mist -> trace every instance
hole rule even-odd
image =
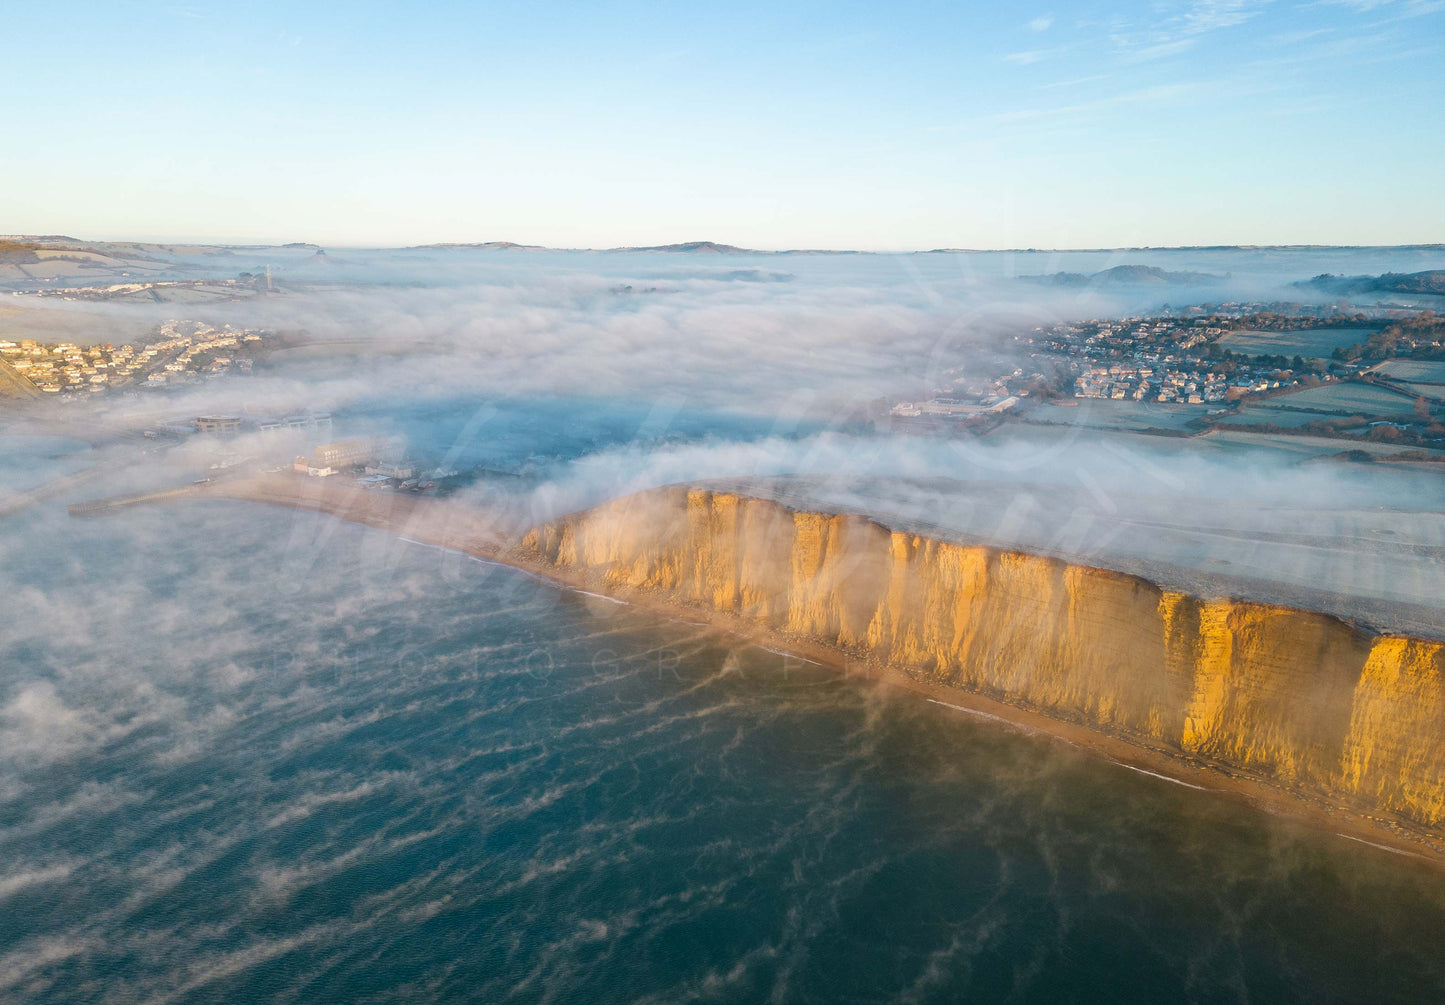
[[[23,302],[43,310],[46,322],[84,342],[134,339],[145,325],[193,314],[211,322],[297,334],[331,347],[279,352],[268,371],[243,384],[217,385],[167,399],[178,410],[315,407],[333,409],[380,396],[442,398],[465,394],[591,395],[641,401],[672,394],[697,407],[834,415],[872,397],[927,392],[944,370],[1018,354],[1008,337],[1060,322],[1195,304],[1245,300],[1319,302],[1324,294],[1288,285],[1323,272],[1399,271],[1445,264],[1439,249],[1258,249],[908,255],[691,255],[432,249],[387,252],[338,250],[274,263],[274,293],[234,302],[153,304]],[[1133,263],[1158,267],[1170,274],[1218,276],[1207,284],[1156,283],[1057,287],[1024,279],[1062,272],[1092,273]],[[184,273],[229,276],[211,259],[187,261]],[[228,267],[259,269],[259,263],[240,253]]]
[[[1439,505],[1439,480],[1425,473],[1322,463],[1316,446],[1266,448],[1213,437],[1174,440],[1099,429],[1088,402],[1055,425],[1009,425],[986,437],[901,435],[878,402],[929,396],[955,379],[1033,367],[1027,336],[1055,323],[1197,304],[1282,299],[1319,303],[1322,293],[1290,285],[1321,272],[1406,271],[1445,264],[1443,249],[1198,249],[890,255],[774,254],[705,255],[438,248],[395,250],[235,249],[221,257],[176,248],[172,267],[178,276],[271,272],[272,292],[228,302],[194,303],[16,300],[25,326],[50,325],[80,342],[120,341],[168,318],[190,318],[273,333],[279,344],[248,376],[226,377],[193,387],[79,403],[70,412],[122,429],[218,411],[257,418],[312,409],[333,413],[336,438],[367,434],[400,435],[414,457],[490,474],[464,496],[502,511],[518,527],[659,485],[714,479],[790,476],[846,485],[944,479],[1021,494],[1066,494],[1104,515],[1129,513],[1135,499],[1177,499],[1185,508],[1246,515],[1255,507],[1286,504],[1324,510],[1382,505],[1418,509]],[[116,468],[103,487],[118,492],[196,475],[223,448],[199,438],[143,466],[126,465],[114,446],[93,451],[90,462]],[[1097,273],[1121,265],[1146,265],[1201,280],[1058,287],[1028,277]],[[224,445],[231,457],[265,457],[283,452],[253,434]]]

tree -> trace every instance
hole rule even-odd
[[[1414,399],[1414,413],[1417,419],[1423,422],[1428,422],[1431,417],[1431,409],[1429,400],[1425,397],[1421,396]]]

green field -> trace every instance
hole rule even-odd
[[[1312,422],[1327,421],[1337,416],[1322,414],[1316,412],[1294,411],[1264,407],[1249,407],[1236,414],[1218,419],[1221,426],[1242,427],[1266,424],[1289,429],[1302,427]]]
[[[1390,360],[1377,368],[1377,372],[1393,379],[1412,383],[1433,384],[1445,384],[1445,361],[1428,361]]]
[[[1348,347],[1365,341],[1376,332],[1372,329],[1348,328],[1330,328],[1279,332],[1245,331],[1230,332],[1219,339],[1218,344],[1233,352],[1262,355],[1302,356],[1308,358],[1328,358],[1335,349]]]
[[[1407,416],[1413,413],[1413,399],[1407,396],[1364,384],[1349,383],[1345,384],[1331,384],[1294,393],[1272,397],[1257,407],[1263,410],[1275,410],[1287,412],[1298,409],[1308,409],[1314,412],[1338,415],[1387,416]]]
[[[1264,448],[1281,454],[1305,457],[1335,454],[1347,450],[1361,450],[1381,458],[1408,451],[1415,451],[1421,448],[1356,440],[1343,440],[1305,435],[1254,433],[1244,427],[1232,426],[1207,434],[1205,441],[1219,446],[1236,445],[1243,447]],[[1427,449],[1425,453],[1439,457],[1442,452]],[[1198,438],[1187,442],[1191,445],[1202,443]]]
[[[1180,430],[1219,405],[1183,405],[1167,403],[1104,399],[1072,399],[1079,403],[1075,406],[1061,406],[1049,403],[1040,403],[1029,410],[1025,417],[1026,421],[1051,424],[1076,425],[1093,428],[1131,430],[1161,429]]]

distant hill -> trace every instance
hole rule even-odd
[[[696,241],[661,246],[625,247],[610,249],[614,251],[631,252],[655,252],[693,254],[753,254],[757,253],[749,249],[708,241]]]
[[[1005,252],[1031,254],[1068,252],[1143,255],[1164,251],[1282,251],[1318,249],[1363,250],[1443,251],[1445,244],[1384,246],[1368,249],[1356,246],[1300,245],[1238,245],[1099,248],[983,248],[943,247],[918,251],[866,251],[843,249],[799,248],[768,250],[743,247],[707,240],[648,246],[619,246],[608,248],[571,248],[526,244],[510,241],[462,242],[440,242],[404,247],[357,247],[351,250],[377,251],[470,250],[525,251],[597,251],[703,255],[801,256],[826,255],[967,255]],[[76,250],[131,260],[146,260],[146,256],[172,256],[185,258],[315,250],[320,246],[310,242],[246,245],[89,241],[63,235],[0,234],[0,243],[35,243],[52,252]],[[1150,266],[1126,265],[1091,274],[1062,272],[1021,278],[1058,285],[1181,283],[1229,278],[1196,273],[1171,273]],[[1307,283],[1325,282],[1349,284],[1405,277],[1319,276]],[[1418,291],[1402,286],[1398,292],[1439,292],[1433,288]]]
[[[1430,270],[1410,274],[1387,273],[1377,276],[1351,276],[1324,274],[1293,284],[1297,287],[1314,289],[1338,294],[1384,293],[1424,294],[1445,295],[1445,270]]]
[[[554,250],[543,246],[527,245],[509,241],[494,241],[475,243],[439,243],[406,248],[400,250],[500,250],[543,251]]]
[[[1043,275],[1020,276],[1023,280],[1041,284],[1068,287],[1143,285],[1195,285],[1222,281],[1229,277],[1211,274],[1188,272],[1169,272],[1155,267],[1139,265],[1122,265],[1091,274],[1061,272]]]
[[[747,248],[710,241],[697,241],[655,246],[622,246],[607,248],[569,248],[521,244],[509,241],[464,243],[456,242],[438,243],[409,247],[397,250],[467,249],[551,252],[573,251],[617,253],[654,253],[669,254],[783,256],[796,255],[855,255],[872,253],[847,250],[809,249],[768,250]]]
[[[18,239],[0,238],[0,264],[22,265],[61,261],[70,262],[81,262],[93,265],[112,263],[119,267],[128,262],[155,261],[139,253],[120,254],[110,245],[92,245],[66,238],[57,238],[50,240],[40,238]]]
[[[42,246],[34,242],[7,240],[0,240],[0,263],[9,264],[22,264],[39,262],[40,258],[35,252]]]

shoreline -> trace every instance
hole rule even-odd
[[[902,671],[843,649],[790,635],[729,614],[629,587],[600,592],[595,578],[524,557],[513,550],[518,537],[473,508],[430,497],[370,492],[348,485],[327,485],[325,479],[296,480],[285,474],[193,487],[163,501],[224,500],[309,510],[393,533],[407,543],[448,550],[486,562],[513,568],[560,588],[604,601],[628,604],[661,616],[721,632],[774,653],[883,686],[904,690],[933,703],[1006,729],[1069,746],[1133,772],[1233,802],[1436,868],[1445,868],[1445,835],[1383,813],[1374,814],[1313,794],[1302,793],[1231,766],[1179,753],[1135,737],[961,688],[919,681]]]

